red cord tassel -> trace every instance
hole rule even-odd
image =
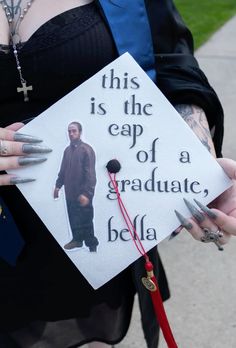
[[[142,281],[144,285],[150,292],[151,297],[153,304],[153,305],[157,320],[163,333],[165,339],[168,346],[168,348],[178,348],[174,338],[170,327],[168,321],[163,304],[159,288],[157,282],[156,278],[153,272],[153,265],[150,261],[146,261],[145,266],[145,268],[147,272],[147,278],[142,278]]]
[[[162,331],[167,344],[169,348],[178,348],[174,338],[170,327],[168,321],[163,304],[157,281],[154,275],[153,269],[153,265],[150,261],[147,255],[140,239],[137,233],[126,208],[121,198],[116,181],[115,174],[112,177],[112,173],[116,173],[120,170],[121,166],[117,160],[111,160],[107,166],[109,176],[117,195],[118,204],[123,217],[131,236],[134,243],[136,247],[139,252],[146,260],[145,267],[147,273],[147,277],[143,277],[142,281],[144,285],[150,292],[151,297],[153,304],[154,309],[158,324],[159,324]]]

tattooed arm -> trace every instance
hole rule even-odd
[[[182,117],[187,123],[193,131],[198,137],[204,146],[210,151],[213,156],[216,156],[215,153],[213,142],[211,136],[207,119],[205,114],[203,110],[197,106],[193,105],[179,104],[175,106],[176,109]]]
[[[203,206],[200,208],[205,211],[204,220],[209,224],[208,228],[213,231],[219,230],[223,232],[223,236],[220,241],[220,244],[225,244],[229,239],[231,234],[236,236],[236,162],[230,159],[220,158],[218,162],[226,173],[232,180],[233,185],[214,200],[211,204],[211,210]],[[206,116],[203,110],[197,106],[193,105],[179,104],[174,107],[198,137],[206,148],[210,151],[213,156],[216,157],[213,143]],[[194,238],[201,240],[203,235],[202,228],[205,222],[197,223],[196,219],[185,220],[186,225],[191,226],[190,229],[187,228]],[[175,236],[178,232],[175,231],[171,237]],[[191,225],[188,225],[189,221]]]

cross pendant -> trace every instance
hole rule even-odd
[[[29,101],[28,92],[28,91],[32,91],[33,90],[33,86],[31,85],[32,86],[28,86],[27,87],[26,82],[20,82],[22,83],[22,87],[17,87],[17,91],[18,93],[23,92],[24,94],[24,101],[27,102]]]

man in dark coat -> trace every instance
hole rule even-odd
[[[82,130],[81,124],[77,122],[71,122],[68,127],[68,133],[70,140],[70,145],[65,149],[58,178],[56,182],[56,186],[54,192],[54,198],[58,198],[60,189],[64,184],[68,213],[73,239],[63,247],[68,250],[82,247],[84,242],[91,252],[95,252],[97,250],[98,240],[94,235],[93,218],[93,209],[92,202],[96,182],[95,163],[95,154],[91,146],[83,142],[80,138]]]

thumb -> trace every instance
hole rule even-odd
[[[218,158],[217,161],[222,168],[229,177],[229,178],[234,179],[236,179],[236,161],[232,160],[233,159],[223,158]]]

